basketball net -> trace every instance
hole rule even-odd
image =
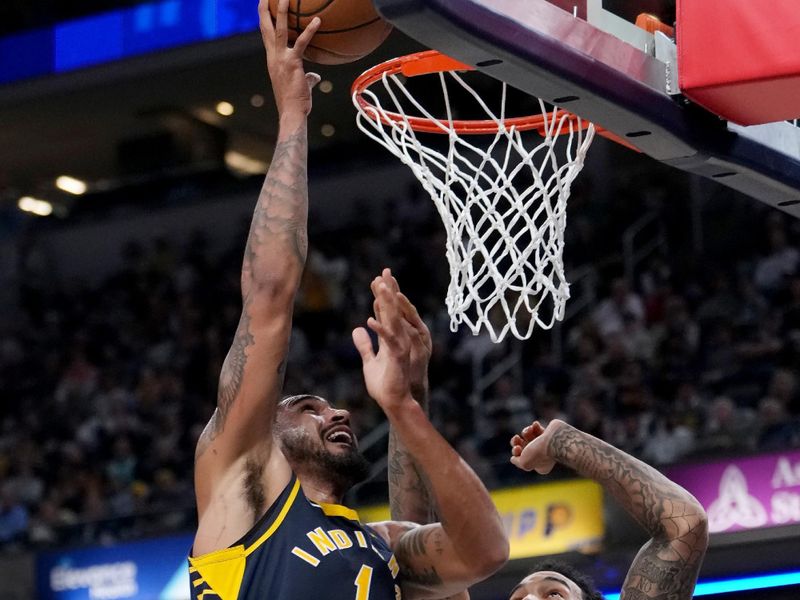
[[[446,299],[452,332],[463,322],[476,335],[484,328],[495,342],[501,342],[509,332],[520,340],[529,338],[537,325],[547,330],[563,318],[570,289],[564,274],[563,256],[567,201],[573,181],[583,167],[585,156],[595,134],[594,126],[563,110],[550,111],[540,99],[541,116],[508,119],[505,114],[507,85],[503,82],[499,108],[493,111],[477,91],[456,71],[473,69],[432,51],[378,65],[360,77],[353,86],[353,100],[358,110],[357,124],[363,132],[389,150],[410,168],[432,199],[444,224],[447,235],[446,252],[451,277]],[[403,80],[414,75],[437,74],[444,101],[445,116],[435,116],[411,94]],[[479,108],[482,118],[468,121],[454,119],[451,103],[452,85],[465,90]],[[411,58],[430,56],[439,60],[432,66],[415,66]],[[536,129],[542,137],[522,136],[523,130]],[[445,141],[437,151],[432,135]],[[479,146],[471,135],[483,134]],[[566,143],[555,144],[561,136]]]

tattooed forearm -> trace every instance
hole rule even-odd
[[[410,521],[421,524],[427,524],[436,521],[436,511],[428,480],[415,463],[411,456],[392,427],[389,434],[388,455],[389,459],[388,467],[389,496],[391,517],[393,520]],[[422,381],[412,382],[411,389],[412,396],[428,415],[429,396],[426,373]]]
[[[596,438],[565,425],[555,431],[548,444],[548,453],[557,461],[598,482],[648,531],[652,538],[639,552],[627,576],[622,595],[625,600],[688,600],[691,596],[708,541],[707,524],[704,510],[689,493],[653,468]]]
[[[694,551],[685,559],[673,550],[670,542],[651,540],[640,550],[629,571],[622,587],[621,599],[626,600],[688,600],[692,597],[694,588],[704,553],[705,545],[697,544]],[[704,537],[705,533],[699,525],[693,536]]]
[[[672,537],[702,515],[702,509],[688,493],[648,465],[595,438],[568,426],[556,430],[550,441],[548,449],[551,456],[560,463],[572,468],[581,475],[601,483],[652,536]]]
[[[391,518],[394,520],[411,521],[422,524],[430,523],[435,520],[435,510],[428,483],[423,473],[419,470],[410,454],[404,447],[394,431],[390,429],[389,442],[389,453],[388,476]]]

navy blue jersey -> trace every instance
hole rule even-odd
[[[290,482],[267,512],[240,541],[228,548],[188,560],[193,600],[301,600],[316,598],[327,600],[399,600],[401,596],[398,577],[399,566],[387,543],[368,527],[361,523],[356,512],[344,506],[310,502],[303,493],[299,480],[293,475]]]

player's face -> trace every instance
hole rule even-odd
[[[358,450],[358,441],[350,426],[349,411],[334,408],[325,400],[317,396],[306,395],[289,398],[281,403],[281,411],[279,415],[279,426],[280,430],[294,436],[302,435],[306,438],[305,445],[310,444],[320,449],[333,454],[349,454]]]
[[[297,396],[283,401],[279,407],[276,432],[284,455],[296,473],[301,474],[315,473],[319,476],[334,482],[341,491],[346,491],[349,487],[366,479],[369,473],[369,464],[359,452],[357,439],[349,425],[349,411],[332,408],[324,399],[314,396]]]
[[[523,579],[513,590],[509,600],[582,600],[582,592],[576,584],[561,574],[553,571],[541,571],[532,574]]]

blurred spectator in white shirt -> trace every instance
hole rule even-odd
[[[593,319],[600,333],[604,337],[614,333],[618,333],[624,330],[626,319],[636,324],[644,322],[645,313],[643,303],[640,297],[629,289],[628,282],[622,278],[617,278],[612,282],[610,296],[601,302],[593,314]]]
[[[758,261],[755,268],[754,281],[759,289],[765,293],[771,295],[785,288],[787,283],[787,278],[793,275],[797,272],[800,261],[800,253],[794,248],[789,245],[785,231],[782,227],[773,225],[768,232],[769,253]]]

